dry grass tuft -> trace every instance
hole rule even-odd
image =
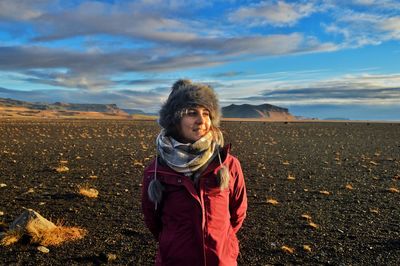
[[[5,233],[5,234],[1,240],[0,244],[3,246],[8,246],[13,244],[17,242],[21,239],[22,235],[19,231],[9,231]]]
[[[277,200],[273,199],[267,199],[266,203],[267,201],[267,204],[275,205],[278,205],[279,203]]]
[[[377,208],[371,208],[368,210],[372,213],[379,214],[379,209]]]
[[[353,190],[353,186],[350,184],[346,184],[345,187],[347,190]]]
[[[388,189],[388,192],[395,193],[400,193],[399,189],[392,187]]]
[[[311,221],[312,219],[313,218],[309,215],[307,214],[303,214],[300,216],[308,221]]]
[[[295,251],[295,249],[284,245],[284,246],[281,247],[281,250],[286,253],[291,254],[293,254]]]
[[[64,242],[76,240],[83,238],[87,232],[86,230],[78,227],[68,227],[59,222],[55,224],[41,216],[40,214],[30,209],[28,209],[20,215],[12,224],[9,231],[5,232],[0,243],[3,246],[9,246],[19,241],[23,238],[28,237],[31,243],[38,244],[44,246],[57,246]]]
[[[312,250],[311,246],[307,245],[303,245],[303,250],[307,252],[311,252]]]
[[[84,196],[90,198],[97,198],[99,193],[98,190],[94,189],[95,188],[90,188],[89,185],[83,185],[78,187],[79,189],[79,193]]]
[[[315,223],[311,221],[309,221],[308,224],[308,226],[314,229],[318,229],[319,226]]]
[[[86,230],[78,227],[67,227],[62,225],[58,225],[53,228],[44,229],[35,222],[35,219],[27,223],[26,228],[27,232],[31,237],[31,242],[39,244],[45,246],[55,246],[59,245],[64,242],[77,240],[83,238],[86,234]]]
[[[287,178],[287,179],[293,181],[291,180],[295,180],[295,176],[290,174],[289,174]]]
[[[64,173],[69,171],[69,168],[67,166],[63,165],[59,165],[59,166],[55,168],[55,171],[59,173]]]
[[[326,195],[330,195],[331,193],[329,191],[323,190],[318,192],[321,194]]]

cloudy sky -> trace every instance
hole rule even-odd
[[[258,104],[267,103],[288,108],[292,114],[305,117],[383,120],[400,120],[400,0],[386,0],[237,1],[221,0],[212,1],[194,0],[89,1],[83,0],[0,0],[0,97],[32,101],[87,103],[114,103],[123,108],[141,109],[148,112],[157,112],[168,94],[172,83],[179,78],[187,78],[212,85],[219,95],[222,106],[245,103]]]

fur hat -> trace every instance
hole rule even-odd
[[[167,132],[167,134],[173,133],[177,124],[179,124],[182,117],[182,111],[187,108],[198,106],[201,106],[207,109],[210,113],[211,122],[213,127],[218,128],[220,123],[221,113],[217,96],[211,86],[205,84],[193,83],[189,80],[182,80],[182,79],[175,82],[173,86],[170,94],[167,100],[163,105],[159,113],[160,114],[158,122]]]

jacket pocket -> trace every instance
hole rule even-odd
[[[228,238],[230,250],[230,256],[236,260],[239,254],[239,241],[231,226],[230,227],[228,235]]]
[[[160,233],[159,242],[159,247],[161,258],[163,259],[169,256],[171,244],[172,243],[174,239],[174,235],[173,231],[169,230],[169,231],[164,230]]]

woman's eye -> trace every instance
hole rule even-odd
[[[197,111],[193,110],[188,110],[187,113],[188,116],[197,116]]]

